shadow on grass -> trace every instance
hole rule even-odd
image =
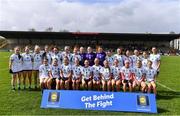
[[[163,99],[167,100],[175,98],[180,98],[180,92],[166,91],[158,91],[157,98],[158,99]]]
[[[165,109],[160,108],[157,108],[158,113],[166,113],[170,111]]]

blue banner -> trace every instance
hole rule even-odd
[[[118,111],[139,112],[146,112],[153,113],[157,113],[156,101],[155,96],[154,94],[135,93],[123,92],[109,92],[89,91],[85,91],[67,90],[44,90],[42,98],[41,107],[42,108],[55,108],[72,109],[76,109],[95,110],[99,110]]]

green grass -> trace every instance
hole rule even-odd
[[[30,91],[26,90],[16,91],[15,92],[11,91],[10,81],[11,79],[10,75],[8,72],[8,61],[10,53],[6,52],[0,52],[0,115],[4,114],[9,115],[19,115],[17,114],[25,115],[29,114],[30,115],[61,115],[59,114],[70,115],[68,114],[74,115],[74,114],[78,115],[82,114],[85,115],[89,114],[94,115],[118,115],[122,114],[129,115],[145,115],[145,113],[134,113],[120,112],[98,111],[94,111],[76,110],[54,109],[42,109],[40,108],[41,98],[41,92],[39,91]],[[163,56],[162,59],[161,72],[158,78],[158,82],[159,82],[178,92],[173,92],[159,85],[157,86],[158,91],[157,104],[158,110],[158,114],[163,115],[168,115],[172,114],[176,115],[179,114],[180,116],[180,57],[174,56]]]

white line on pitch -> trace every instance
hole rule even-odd
[[[169,86],[168,88],[167,86],[156,81],[157,84],[171,91],[176,92],[178,91],[173,89],[172,90]]]

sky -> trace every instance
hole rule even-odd
[[[176,33],[180,33],[180,0],[0,0],[0,30],[19,31],[26,31],[29,29],[33,28],[37,31],[44,31],[47,27],[52,27],[54,31],[66,30],[70,31],[93,32],[100,32],[123,33],[143,33],[147,32],[152,33],[168,33],[172,31]]]

